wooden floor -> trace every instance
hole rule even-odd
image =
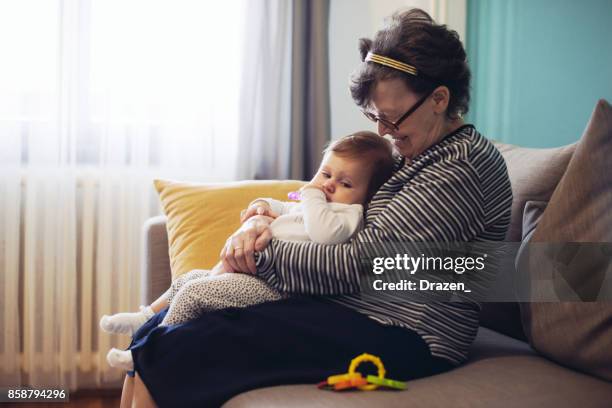
[[[1,407],[28,408],[58,407],[85,408],[117,408],[120,404],[120,396],[121,390],[106,390],[102,391],[96,390],[82,390],[70,394],[69,402],[67,403],[0,403]]]

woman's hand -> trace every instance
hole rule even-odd
[[[240,222],[243,223],[250,218],[256,215],[260,215],[270,217],[273,219],[278,217],[278,214],[274,213],[271,208],[269,203],[263,200],[257,200],[251,204],[247,209],[242,211],[240,218]]]
[[[274,219],[272,217],[260,215],[250,217],[234,234],[232,234],[228,239],[220,254],[221,261],[224,269],[228,272],[238,272],[256,274],[256,269],[254,254],[255,251],[260,251],[266,248],[272,238],[272,234],[269,225]]]

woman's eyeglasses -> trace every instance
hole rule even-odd
[[[429,93],[424,96],[418,101],[405,113],[400,117],[397,121],[393,122],[384,118],[382,118],[370,112],[362,111],[367,118],[376,123],[379,122],[384,126],[389,129],[397,131],[402,122],[404,121],[422,105],[432,93]]]

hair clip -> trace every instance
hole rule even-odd
[[[372,62],[395,69],[412,75],[417,76],[418,72],[416,68],[411,65],[388,57],[368,52],[368,53],[365,59],[366,62]]]

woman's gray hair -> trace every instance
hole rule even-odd
[[[366,109],[370,103],[374,87],[379,81],[398,78],[403,80],[410,90],[420,95],[430,92],[437,86],[444,85],[450,90],[450,99],[447,112],[448,118],[457,118],[467,113],[470,99],[470,83],[471,75],[464,48],[456,31],[448,29],[446,25],[437,25],[427,13],[419,9],[413,9],[392,15],[386,27],[377,32],[373,40],[360,38],[359,49],[363,63],[351,77],[350,84],[351,95],[358,106]],[[392,58],[413,66],[419,71],[417,77],[373,62],[364,62],[368,52]]]

